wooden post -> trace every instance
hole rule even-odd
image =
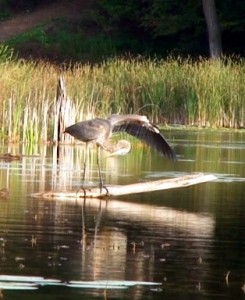
[[[70,99],[67,95],[66,93],[65,82],[63,76],[60,76],[58,80],[57,87],[56,99],[54,115],[54,127],[53,140],[54,144],[67,142],[71,142],[73,138],[69,135],[65,135],[64,132],[65,128],[70,125],[74,123],[75,123],[75,110],[72,103]]]
[[[66,95],[65,88],[64,79],[61,75],[60,78],[58,80],[56,98],[55,108],[54,117],[54,125],[53,142],[56,144],[60,141],[61,137],[61,130],[63,117],[61,113],[61,108],[65,100]]]

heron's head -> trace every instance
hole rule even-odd
[[[115,146],[113,150],[109,156],[125,155],[130,152],[131,148],[131,143],[126,140],[119,140]]]

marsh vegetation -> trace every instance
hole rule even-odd
[[[41,61],[37,62],[23,60],[15,58],[12,51],[8,47],[0,46],[0,135],[2,139],[14,142],[52,142],[54,132],[56,92],[57,81],[60,75],[64,77],[67,95],[70,102],[69,113],[71,122],[91,118],[99,115],[103,117],[115,113],[140,113],[148,115],[154,122],[167,125],[172,124],[179,124],[209,127],[220,127],[239,128],[244,127],[245,110],[244,103],[245,95],[244,76],[245,72],[244,59],[225,58],[221,60],[168,58],[164,60],[157,60],[141,58],[117,58],[106,60],[99,64],[69,64],[59,67],[48,62]]]

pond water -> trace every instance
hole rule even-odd
[[[216,175],[218,180],[184,188],[111,198],[110,200],[47,200],[30,197],[31,193],[54,190],[78,190],[81,184],[83,155],[83,146],[62,146],[59,150],[59,159],[57,159],[57,149],[42,146],[28,149],[22,146],[2,146],[0,152],[24,155],[21,160],[8,161],[0,160],[0,189],[5,188],[9,189],[9,195],[0,192],[0,292],[5,299],[77,299],[191,299],[245,299],[245,132],[241,131],[171,130],[163,134],[175,149],[178,156],[178,162],[170,162],[140,144],[135,144],[132,151],[126,156],[115,158],[104,157],[102,162],[103,176],[107,184],[122,184],[166,178],[176,177],[196,172]],[[87,182],[91,185],[99,181],[95,162],[95,152],[91,151]]]

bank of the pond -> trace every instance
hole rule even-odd
[[[136,113],[145,114],[155,122],[159,124],[182,124],[191,126],[240,128],[244,127],[245,112],[244,59],[209,60],[203,59],[196,61],[189,59],[177,59],[157,60],[135,59],[128,60],[120,59],[112,59],[97,65],[88,65],[77,64],[61,68],[46,62],[33,62],[14,59],[6,54],[7,50],[1,49],[0,55],[0,137],[6,140],[31,142],[52,141],[56,121],[56,89],[59,76],[63,75],[66,88],[66,99],[69,103],[66,113],[71,123],[80,120],[100,116],[104,117],[113,113]]]

